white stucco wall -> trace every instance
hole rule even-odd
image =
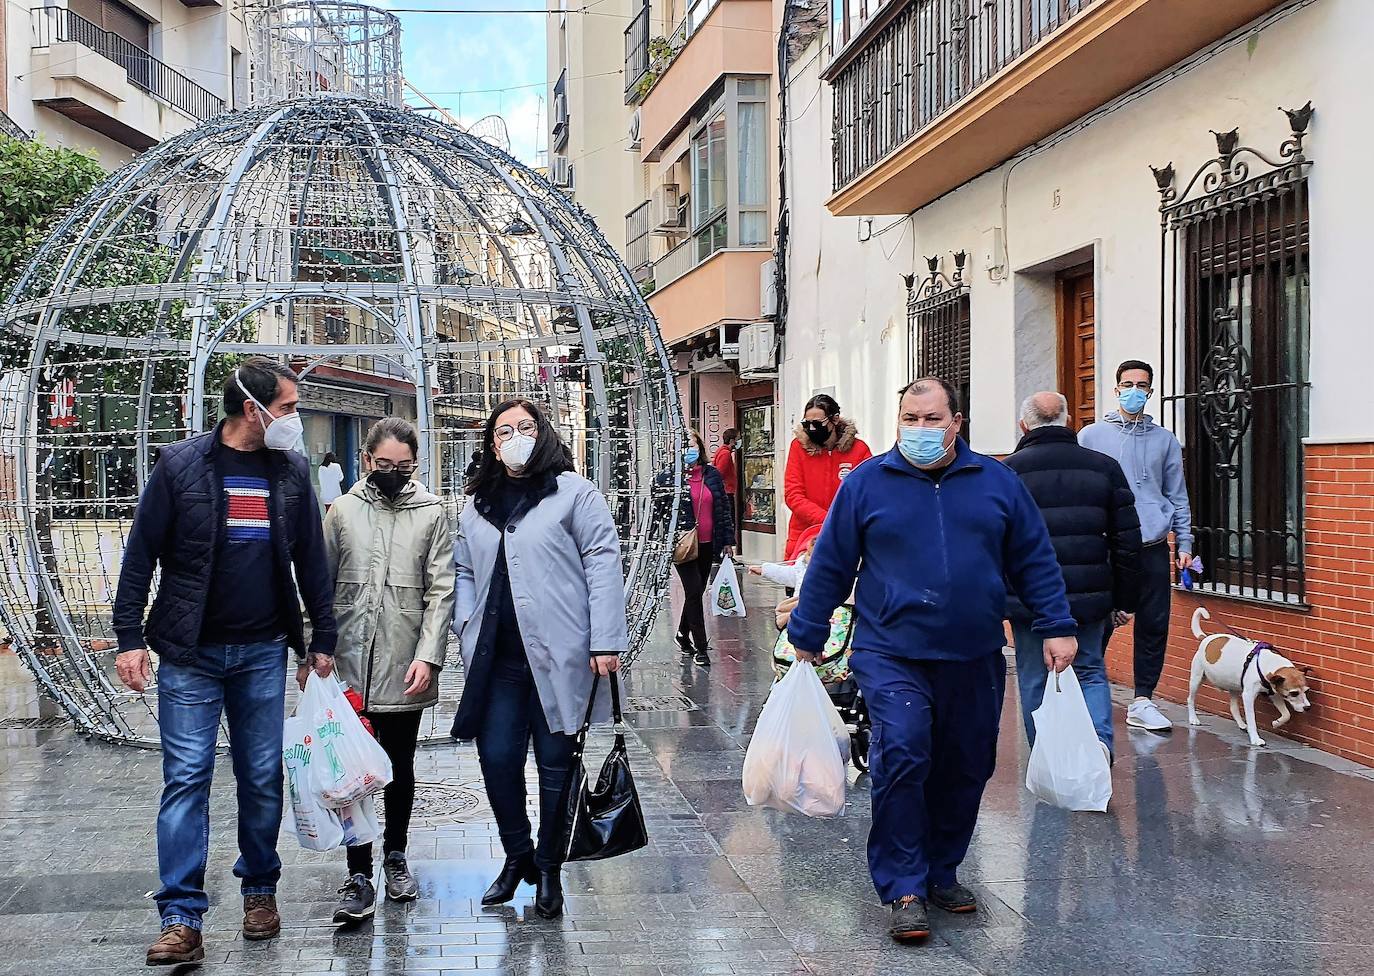
[[[973,447],[1000,455],[1015,447],[1015,413],[1021,396],[1054,381],[1053,304],[1022,271],[1088,247],[1096,260],[1098,408],[1109,406],[1115,364],[1128,357],[1159,361],[1159,199],[1148,164],[1174,163],[1181,183],[1217,151],[1211,131],[1240,126],[1241,142],[1273,155],[1288,132],[1287,118],[1275,107],[1296,108],[1311,98],[1316,109],[1306,149],[1311,160],[1311,438],[1330,441],[1374,440],[1374,416],[1357,401],[1374,349],[1364,243],[1371,205],[1366,169],[1374,156],[1374,113],[1368,106],[1368,52],[1374,45],[1374,21],[1364,0],[1317,0],[1271,25],[1252,40],[1230,47],[1047,149],[988,172],[904,220],[900,216],[872,218],[872,240],[859,243],[861,218],[833,218],[822,205],[831,190],[830,90],[817,75],[829,55],[817,42],[799,59],[791,96],[793,120],[789,175],[793,190],[789,312],[782,367],[782,427],[789,427],[813,392],[830,387],[876,451],[892,443],[897,390],[909,375],[903,274],[925,273],[924,255],[942,254],[951,272],[950,251],[969,251],[967,279],[971,287]],[[984,269],[984,233],[997,225],[1005,231],[1010,273],[994,281]],[[1008,182],[1005,220],[1002,215],[1003,180]]]

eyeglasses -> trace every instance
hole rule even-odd
[[[1118,383],[1118,387],[1123,390],[1134,388],[1146,391],[1150,390],[1152,385],[1151,381],[1144,381],[1132,382],[1124,380]]]
[[[536,436],[538,428],[534,420],[525,420],[515,427],[507,425],[496,428],[494,433],[495,439],[498,443],[503,443],[511,439],[517,431],[521,434],[528,436]]]
[[[373,468],[382,473],[397,472],[404,475],[412,475],[417,469],[417,465],[413,462],[405,462],[396,464],[388,460],[380,459],[373,459]]]

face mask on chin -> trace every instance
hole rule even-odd
[[[369,482],[374,487],[384,496],[393,501],[410,481],[410,475],[395,470],[387,471],[373,470],[368,477]]]

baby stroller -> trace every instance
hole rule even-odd
[[[869,770],[868,756],[871,737],[871,721],[864,700],[849,666],[854,615],[853,607],[841,606],[832,614],[830,636],[815,667],[824,688],[845,723],[850,735],[851,759],[856,769],[865,773]],[[773,666],[776,678],[780,680],[796,660],[794,650],[788,640],[786,624],[797,601],[793,596],[778,606],[775,621],[780,631],[773,653]]]

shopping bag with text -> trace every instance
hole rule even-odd
[[[337,809],[354,803],[384,788],[392,779],[392,764],[381,746],[365,729],[336,677],[322,678],[313,672],[309,676],[296,713],[309,722],[315,736],[310,776],[314,791],[326,806]]]

